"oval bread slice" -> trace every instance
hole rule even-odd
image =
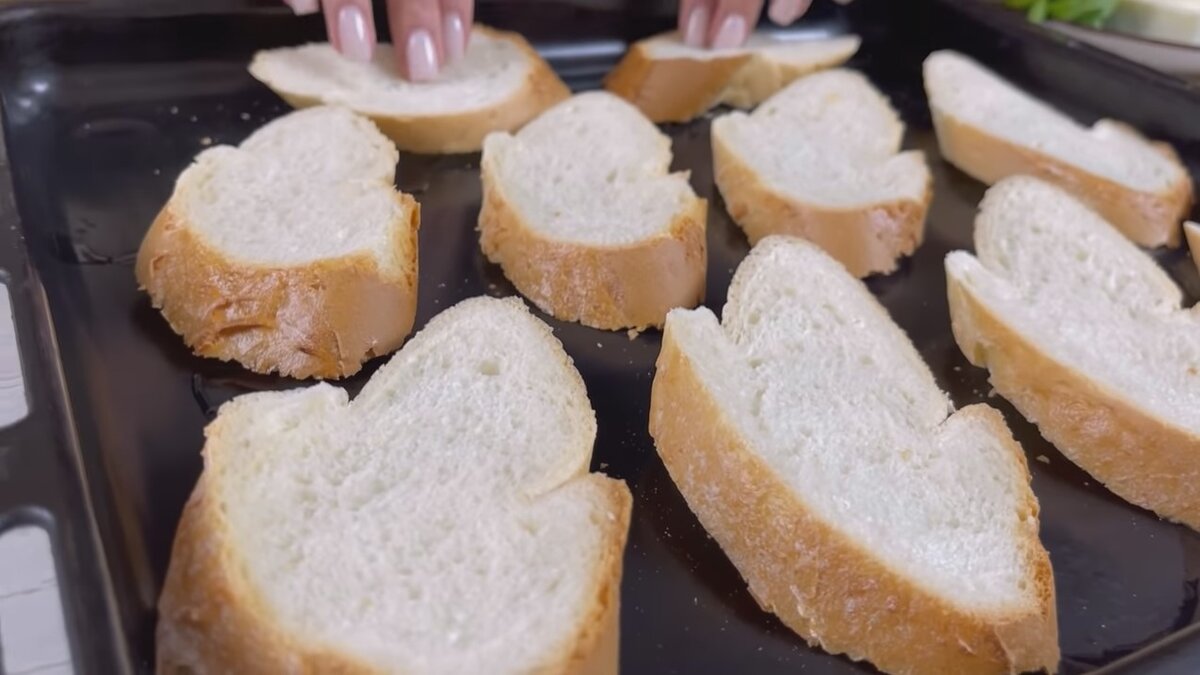
[[[997,410],[977,404],[956,412],[909,340],[862,284],[814,245],[795,238],[769,237],[753,249],[736,273],[721,322],[706,308],[670,312],[652,389],[650,430],[668,471],[697,517],[734,563],[760,605],[810,642],[893,673],[1012,673],[1055,668],[1059,658],[1052,569],[1038,537],[1038,507],[1023,454]]]
[[[552,108],[515,135],[497,133],[486,138],[481,165],[484,194],[479,223],[482,250],[492,262],[499,264],[517,289],[544,311],[560,319],[603,329],[660,327],[670,308],[696,305],[703,297],[706,268],[706,204],[690,187],[686,173],[670,173],[670,140],[628,103],[606,92],[591,92],[576,96]]]
[[[1060,188],[1032,177],[1015,177],[999,182],[987,192],[975,224],[975,256],[958,250],[945,260],[953,331],[961,350],[974,365],[989,368],[991,383],[1065,455],[1123,499],[1200,530],[1200,324],[1195,309],[1182,309],[1182,292],[1158,264],[1092,210]]]
[[[1178,246],[1181,240],[1180,223],[1193,204],[1193,181],[1170,146],[1148,141],[1128,125],[1101,119],[1088,129],[1043,102],[1022,91],[974,61],[956,52],[942,51],[931,54],[924,63],[924,79],[941,153],[949,162],[981,182],[992,184],[1008,176],[1031,175],[1058,185],[1085,202],[1140,246]]]
[[[392,44],[377,44],[371,63],[359,63],[340,56],[327,42],[257,52],[249,67],[250,73],[296,108],[322,104],[342,105],[371,118],[402,150],[429,154],[479,151],[484,137],[492,131],[514,131],[549,107],[569,96],[569,90],[526,40],[518,34],[475,25],[465,56],[442,70],[432,82],[414,83],[403,79],[396,71]]]
[[[341,108],[320,107],[285,115],[253,133],[239,147],[219,146],[204,150],[180,176],[171,197],[153,223],[139,248],[136,270],[138,282],[175,330],[198,355],[239,362],[252,371],[298,377],[338,378],[358,371],[365,360],[396,350],[411,330],[416,306],[418,204],[393,188],[397,151],[370,121]]]
[[[711,131],[715,179],[730,215],[746,233],[752,245],[770,234],[784,234],[802,237],[817,244],[856,276],[892,272],[898,265],[898,258],[911,254],[923,239],[926,213],[932,196],[932,180],[923,154],[918,151],[900,152],[905,126],[886,98],[859,72],[837,69],[811,75],[794,82],[750,113],[735,112],[715,119]]]
[[[850,35],[824,39],[810,39],[758,31],[751,35],[743,47],[723,50],[689,47],[681,41],[677,32],[670,32],[635,42],[605,81],[605,88],[632,103],[654,122],[686,122],[721,104],[742,108],[753,108],[794,80],[813,72],[842,64],[855,54],[860,44],[860,38]]]
[[[181,518],[160,603],[157,645],[158,673],[479,673],[616,674],[619,585],[632,498],[623,483],[588,471],[597,426],[581,378],[551,331],[514,299],[476,298],[461,303],[437,316],[373,377],[352,402],[344,390],[323,383],[303,390],[248,394],[226,404],[206,430],[203,473]]]

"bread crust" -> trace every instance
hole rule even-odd
[[[449,114],[397,115],[362,109],[353,109],[358,113],[367,117],[403,151],[428,154],[444,154],[478,152],[487,134],[496,131],[515,131],[548,108],[570,96],[570,91],[543,59],[520,34],[475,25],[473,31],[513,42],[529,60],[530,68],[524,84],[505,100],[493,106]],[[252,62],[250,72],[296,109],[326,104],[322,100],[285,90],[260,75]]]
[[[1181,240],[1180,223],[1190,210],[1194,199],[1194,188],[1175,151],[1166,143],[1150,143],[1180,168],[1184,178],[1162,193],[1150,193],[1133,189],[1037,150],[1009,142],[931,106],[932,116],[941,154],[952,164],[974,178],[989,185],[1012,175],[1031,175],[1061,187],[1086,203],[1138,245],[1146,247],[1179,247]],[[1119,126],[1124,132],[1144,140],[1132,127],[1109,120],[1105,123]]]
[[[348,654],[290,634],[281,625],[243,572],[245,566],[230,535],[220,503],[210,491],[209,481],[221,472],[219,466],[232,451],[223,449],[222,417],[218,417],[205,431],[208,439],[204,452],[206,467],[184,510],[174,542],[170,563],[158,607],[156,673],[164,675],[319,673],[350,675],[371,675],[385,672]],[[625,544],[633,501],[625,483],[594,473],[577,479],[599,481],[612,517],[594,524],[603,530],[604,547],[597,570],[595,602],[585,611],[572,642],[534,671],[540,675],[616,675],[619,638],[619,592]]]
[[[1079,371],[1057,361],[991,311],[959,278],[948,272],[947,281],[952,330],[959,347],[973,365],[988,368],[992,385],[1028,419],[1037,425],[1040,433],[1070,459],[1123,499],[1200,531],[1200,438],[1195,433],[1164,421]]]
[[[180,213],[177,193],[160,212],[142,242],[136,264],[136,279],[176,332],[198,355],[239,362],[252,371],[301,378],[340,378],[357,372],[366,360],[396,350],[412,329],[417,301],[417,233],[419,226],[419,207],[412,197],[398,192],[396,199],[404,217],[391,225],[394,252],[403,269],[397,272],[382,270],[372,254],[360,253],[298,265],[261,265],[236,259],[210,246]]]
[[[678,214],[666,232],[629,245],[601,246],[557,240],[541,234],[529,226],[513,206],[495,176],[493,161],[485,155],[481,169],[484,197],[479,219],[480,246],[489,260],[499,265],[518,291],[545,312],[565,321],[574,321],[600,329],[661,327],[670,308],[693,307],[703,300],[706,275],[706,201],[695,197],[684,211]]]
[[[723,93],[739,71],[751,61],[751,54],[747,52],[712,57],[709,61],[685,58],[657,59],[651,57],[643,40],[632,45],[624,57],[605,79],[604,85],[607,90],[627,100],[655,123],[686,122],[699,116],[720,103]]]
[[[744,230],[752,246],[766,236],[778,234],[798,236],[816,244],[838,261],[853,275],[860,278],[877,273],[890,273],[898,267],[900,257],[912,254],[923,241],[926,215],[932,198],[932,178],[927,175],[925,190],[920,200],[897,200],[851,209],[833,208],[802,202],[776,191],[715,133],[712,137],[714,178],[730,216]]]
[[[1200,269],[1200,223],[1189,221],[1185,221],[1183,227],[1187,242],[1192,259],[1197,268]]]
[[[645,39],[632,45],[623,58],[605,79],[604,88],[636,105],[653,123],[686,122],[702,115],[710,109],[722,103],[739,108],[752,108],[798,78],[816,71],[844,63],[854,52],[857,47],[842,55],[832,55],[827,59],[800,64],[772,59],[755,51],[737,51],[704,59],[680,58],[653,58]]]
[[[650,431],[670,475],[707,531],[714,537],[748,583],[750,591],[764,610],[774,613],[794,632],[829,651],[868,660],[888,673],[1012,673],[1043,669],[1054,672],[1059,658],[1054,587],[1050,562],[1037,536],[1038,503],[1030,491],[1020,511],[1025,518],[1020,545],[1033,576],[1035,605],[1007,613],[977,614],[956,607],[881,563],[872,554],[812,513],[798,496],[755,454],[705,388],[689,358],[679,348],[667,326],[652,388]],[[967,407],[956,414],[982,417],[1008,443],[1015,469],[1030,479],[1024,457],[996,410],[981,405]]]

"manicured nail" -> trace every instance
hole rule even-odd
[[[772,22],[778,25],[784,26],[789,25],[798,19],[808,8],[812,0],[773,0],[768,11],[768,15]]]
[[[452,62],[462,57],[466,49],[466,36],[464,23],[460,14],[456,12],[449,12],[443,18],[443,45],[447,61]]]
[[[694,47],[704,47],[705,37],[708,29],[709,15],[706,7],[701,6],[693,9],[686,19],[683,37],[685,44]]]
[[[306,15],[316,13],[319,8],[318,0],[284,0],[296,15]]]
[[[342,7],[338,12],[337,19],[340,52],[346,57],[354,61],[367,62],[371,60],[373,46],[369,39],[366,18],[362,10],[357,5],[349,4]]]
[[[406,47],[406,54],[409,79],[416,81],[427,81],[435,78],[438,70],[438,60],[435,45],[429,31],[420,29],[410,33]]]
[[[747,35],[747,29],[746,20],[739,14],[730,14],[723,21],[712,43],[712,47],[716,49],[726,49],[739,47],[745,42]]]

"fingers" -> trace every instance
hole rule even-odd
[[[678,31],[685,44],[694,47],[703,47],[708,46],[708,35],[715,4],[715,0],[682,0],[680,7]]]
[[[469,41],[471,27],[473,23],[473,0],[441,0],[442,12],[442,34],[444,54],[446,63],[452,63],[464,55]]]
[[[388,0],[389,23],[400,73],[404,78],[414,81],[428,81],[435,78],[444,60],[442,33],[442,12],[439,0]]]
[[[708,34],[708,45],[715,49],[725,49],[738,47],[742,45],[757,22],[764,0],[717,0],[715,10]]]
[[[376,44],[376,34],[370,0],[324,0],[324,13],[328,36],[335,49],[347,58],[362,62],[370,61]],[[290,0],[289,5],[293,2],[301,2],[305,0]]]
[[[289,6],[296,15],[304,15],[313,14],[317,12],[319,8],[318,0],[283,0]]]
[[[771,0],[768,11],[768,15],[771,21],[780,26],[787,26],[794,22],[806,12],[811,4],[811,0]],[[838,0],[844,2],[847,0]]]

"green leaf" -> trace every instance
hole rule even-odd
[[[1115,10],[1120,0],[1004,0],[1005,6],[1017,10],[1024,11],[1030,21],[1039,22],[1049,19],[1097,27],[1102,27]]]

